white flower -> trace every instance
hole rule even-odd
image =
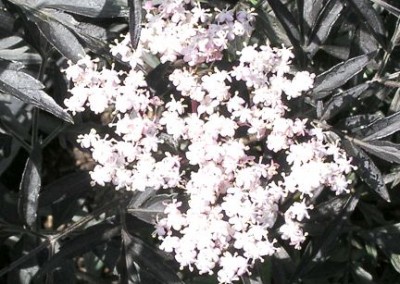
[[[88,98],[88,104],[91,110],[96,114],[104,112],[105,110],[109,105],[110,104],[109,99],[105,91],[101,88],[91,88],[90,91]]]
[[[248,265],[247,261],[244,257],[236,255],[232,255],[231,253],[227,252],[221,257],[220,262],[221,270],[218,271],[218,281],[221,283],[230,283],[233,281],[239,280],[239,276],[240,276],[247,272],[247,269]]]
[[[164,111],[163,116],[160,120],[161,124],[166,126],[167,133],[173,136],[174,139],[177,139],[184,135],[185,131],[185,126],[184,121],[180,118],[176,112],[165,112]]]
[[[301,245],[305,240],[307,238],[305,238],[307,234],[303,232],[302,228],[300,227],[299,223],[294,222],[290,221],[288,223],[288,220],[285,224],[280,227],[280,231],[282,239],[286,240],[290,240],[290,245],[292,245],[297,249],[301,249]]]
[[[91,179],[97,184],[101,186],[105,186],[105,184],[111,182],[113,173],[113,169],[107,166],[96,165],[94,169],[90,173]]]
[[[308,213],[308,209],[312,209],[313,207],[312,205],[308,206],[306,205],[304,200],[301,202],[295,202],[286,210],[285,214],[288,218],[295,219],[298,221],[302,221],[305,218],[309,219],[310,217]]]
[[[306,71],[301,71],[303,72],[297,72],[291,82],[289,82],[290,84],[285,85],[285,86],[284,90],[288,97],[288,99],[295,98],[301,95],[302,92],[307,91],[313,87],[313,83],[315,75],[310,73]]]
[[[175,100],[171,94],[171,101],[166,104],[167,109],[171,112],[175,112],[179,114],[183,114],[184,110],[186,106],[182,104],[183,100],[184,99],[182,99],[178,101]]]
[[[345,153],[338,146],[327,143],[322,128],[309,129],[306,120],[288,118],[286,101],[312,88],[314,75],[304,71],[296,72],[289,66],[293,55],[290,49],[258,45],[245,46],[238,52],[238,61],[227,64],[211,63],[223,59],[225,49],[238,47],[230,44],[238,36],[244,40],[253,30],[254,13],[250,10],[230,10],[204,9],[201,3],[193,0],[166,0],[158,4],[147,2],[145,6],[146,13],[140,41],[137,50],[130,48],[130,36],[126,35],[111,47],[111,52],[131,67],[129,71],[117,71],[114,67],[97,70],[97,61],[87,57],[66,69],[66,75],[72,82],[71,97],[65,100],[66,107],[73,113],[82,111],[87,107],[95,113],[110,112],[114,119],[108,126],[113,133],[109,136],[101,136],[94,131],[77,137],[82,147],[90,150],[96,165],[91,174],[93,184],[112,185],[116,188],[135,191],[158,190],[181,193],[185,201],[174,200],[165,206],[164,217],[159,217],[155,225],[155,233],[161,241],[160,248],[174,255],[181,268],[187,267],[200,273],[217,274],[219,283],[230,283],[249,271],[256,261],[274,253],[279,248],[270,237],[278,217],[283,215],[285,223],[279,229],[282,238],[299,250],[307,235],[299,222],[308,219],[312,205],[306,205],[316,190],[328,187],[337,194],[349,191],[347,175],[353,168]],[[145,73],[156,67],[158,63],[167,61],[182,62],[182,67],[175,66],[169,77],[171,92],[159,96],[147,85]],[[288,201],[293,203],[284,213],[281,204]],[[300,198],[294,201],[289,193]]]
[[[85,148],[89,148],[96,143],[97,140],[100,139],[99,134],[98,136],[95,129],[91,129],[89,134],[81,135],[78,136],[77,142],[80,143],[81,147]]]
[[[71,94],[73,94],[73,96],[69,98],[64,100],[64,104],[67,108],[67,110],[73,112],[74,114],[77,112],[81,112],[85,110],[84,106],[87,101],[89,89],[85,87],[81,86],[76,86],[70,90]]]

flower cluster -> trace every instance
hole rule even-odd
[[[290,66],[292,54],[287,48],[272,48],[267,45],[249,45],[236,52],[237,64],[223,70],[211,68],[209,62],[221,60],[232,39],[251,34],[253,13],[248,10],[241,11],[204,9],[195,1],[168,0],[157,6],[146,2],[147,19],[138,49],[134,51],[129,46],[129,36],[112,48],[113,53],[131,65],[129,73],[105,68],[99,70],[96,61],[86,57],[66,70],[67,77],[73,82],[72,96],[64,102],[71,112],[81,112],[88,106],[95,114],[110,110],[115,116],[109,126],[115,134],[102,137],[93,131],[78,138],[82,147],[90,149],[97,165],[91,173],[93,182],[100,185],[113,184],[118,189],[143,191],[147,188],[177,190],[187,197],[185,201],[174,200],[166,206],[165,213],[156,223],[156,234],[161,241],[161,249],[174,254],[182,268],[196,269],[200,274],[216,272],[220,283],[230,283],[249,271],[254,262],[276,252],[277,244],[270,231],[280,217],[283,221],[278,234],[298,250],[306,237],[300,222],[309,217],[308,211],[313,207],[306,202],[317,191],[327,186],[337,194],[349,191],[346,175],[353,168],[344,153],[337,145],[326,143],[322,129],[309,126],[307,120],[287,118],[287,101],[297,97],[312,87],[314,76],[307,72],[294,72]],[[160,99],[146,83],[144,70],[149,57],[156,57],[162,62],[182,59],[186,64],[175,68],[167,78],[174,91]],[[280,203],[297,195],[285,213],[280,210]],[[243,93],[238,91],[238,85],[242,86]],[[165,151],[167,143],[171,151]]]
[[[154,5],[152,1],[148,1],[143,5],[147,12],[145,26],[142,30],[139,49],[143,48],[153,54],[157,55],[162,63],[169,61],[174,61],[181,58],[191,66],[206,62],[210,62],[222,59],[222,52],[228,47],[228,43],[238,37],[245,36],[249,36],[253,30],[252,22],[254,21],[254,15],[250,10],[246,10],[234,12],[233,10],[203,9],[198,2],[191,0],[165,0],[159,5]],[[123,41],[112,49],[113,54],[118,54],[122,57],[124,61],[130,61],[131,66],[135,66],[141,60],[131,52],[133,51],[128,46],[130,37],[126,37]]]

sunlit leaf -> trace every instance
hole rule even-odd
[[[131,45],[135,50],[139,42],[141,29],[142,11],[141,13],[142,9],[141,0],[128,0],[129,2],[129,6],[130,10],[129,15],[129,29],[131,41]]]
[[[281,1],[269,0],[268,1],[269,5],[270,5],[274,12],[277,18],[278,19],[285,30],[289,39],[294,47],[299,51],[303,49],[300,47],[301,37],[299,28],[294,16],[293,15]]]
[[[311,0],[307,1],[303,1],[302,13],[303,27],[304,31],[305,29],[305,34],[308,37],[309,32],[312,27],[314,27],[320,14],[322,10],[330,0]]]
[[[41,175],[42,160],[41,155],[40,148],[35,147],[32,152],[31,156],[27,159],[24,171],[22,175],[22,179],[20,184],[19,199],[19,207],[20,215],[22,219],[27,226],[31,227],[35,224],[37,216],[37,212],[39,200],[39,194],[41,187],[42,180]]]
[[[388,141],[368,141],[370,142],[362,141],[354,138],[353,142],[362,148],[366,151],[380,158],[389,162],[394,162],[400,164],[400,144],[396,144]]]
[[[380,48],[380,44],[367,28],[363,26],[359,26],[355,33],[354,38],[354,45],[356,45],[358,50],[362,53],[367,54],[375,51]]]
[[[46,39],[63,55],[67,58],[75,63],[79,60],[85,57],[86,53],[83,47],[78,40],[74,33],[70,31],[67,27],[57,21],[53,20],[44,13],[32,13],[31,16],[37,26]]]
[[[17,44],[22,42],[24,40],[21,37],[17,36],[11,36],[1,39],[0,40],[0,49],[6,49],[11,47]]]
[[[389,12],[395,16],[399,18],[400,16],[400,9],[390,4],[383,0],[370,0],[381,6]]]
[[[345,129],[351,133],[364,133],[363,131],[366,125],[370,124],[384,117],[385,116],[381,113],[377,113],[373,114],[362,114],[346,117],[343,121],[342,120],[338,126]]]
[[[357,15],[361,18],[366,25],[372,32],[372,33],[376,38],[379,43],[384,47],[386,46],[385,39],[385,32],[386,34],[385,28],[383,22],[381,18],[377,12],[372,6],[372,2],[369,0],[349,0],[348,2]]]
[[[123,0],[87,0],[83,1],[79,0],[70,0],[66,1],[60,0],[10,0],[15,4],[31,8],[32,9],[40,10],[46,8],[54,8],[54,9],[66,11],[71,13],[89,17],[98,18],[104,18],[123,17],[128,16],[128,11],[127,2]]]
[[[155,195],[145,202],[138,207],[132,207],[128,208],[128,212],[138,218],[150,224],[154,224],[157,216],[161,216],[164,212],[166,205],[172,200],[172,196],[168,194],[161,194],[159,195]]]
[[[334,95],[325,105],[321,119],[324,120],[330,119],[340,112],[347,108],[351,107],[353,102],[369,87],[369,83],[363,83],[347,90]]]
[[[305,50],[306,50],[312,58],[317,51],[320,45],[324,44],[329,35],[331,30],[340,16],[344,7],[341,1],[329,1],[323,8],[320,12],[318,19],[311,31],[311,35],[309,37],[309,41],[308,45]]]
[[[324,51],[328,54],[337,58],[341,60],[347,60],[350,54],[350,47],[348,46],[329,45],[322,45],[321,44],[320,49]]]
[[[266,13],[262,7],[256,7],[256,12],[258,15],[255,28],[257,32],[262,32],[265,37],[274,45],[278,45],[283,44],[288,47],[292,46],[291,42],[282,26],[275,16]]]
[[[368,141],[380,139],[388,136],[400,130],[400,111],[398,112],[393,114],[387,117],[385,117],[375,121],[372,123],[364,127],[364,130],[365,136],[363,139],[364,141]]]
[[[390,261],[392,265],[395,269],[396,271],[400,273],[400,254],[394,254],[394,253],[390,255]]]
[[[377,54],[377,51],[369,54],[357,56],[346,61],[338,64],[334,66],[330,69],[318,75],[315,80],[314,87],[313,91],[316,97],[321,97],[321,94],[325,94],[343,85],[350,79],[362,70]]]
[[[376,283],[374,280],[372,275],[359,264],[357,263],[358,264],[353,264],[352,274],[356,281],[356,283],[365,284],[372,284]]]
[[[0,91],[10,94],[27,103],[29,103],[41,109],[49,112],[59,118],[69,123],[73,123],[72,117],[67,113],[48,95],[43,91],[44,87],[43,84],[31,76],[21,70],[15,70],[7,68],[0,67]]]
[[[390,197],[383,179],[382,173],[371,159],[363,150],[356,146],[351,142],[347,140],[343,140],[342,143],[344,148],[347,152],[352,158],[354,163],[357,167],[356,171],[361,178],[369,187],[372,190],[388,202],[390,202]]]
[[[50,17],[54,21],[56,21],[60,23],[70,30],[85,43],[85,47],[86,47],[93,51],[106,57],[109,51],[109,44],[107,40],[109,36],[109,32],[103,27],[84,22],[79,22],[71,15],[61,11],[53,9],[46,9],[46,16]]]

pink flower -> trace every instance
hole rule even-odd
[[[306,205],[317,189],[328,187],[336,194],[347,192],[349,182],[346,176],[353,168],[345,153],[336,145],[329,144],[322,129],[309,127],[306,120],[288,118],[286,100],[299,96],[312,87],[314,75],[304,71],[297,72],[289,65],[293,55],[290,49],[255,44],[238,48],[253,31],[254,13],[250,10],[230,10],[204,9],[200,2],[189,0],[166,0],[158,4],[150,2],[145,3],[146,14],[138,49],[132,50],[130,46],[130,36],[126,35],[111,47],[112,54],[128,64],[132,70],[120,72],[113,67],[97,70],[97,61],[87,57],[66,69],[66,75],[72,82],[71,97],[65,100],[66,107],[74,113],[83,111],[87,108],[96,113],[106,112],[114,117],[108,126],[113,133],[109,136],[101,136],[94,131],[77,137],[82,147],[90,150],[96,165],[91,174],[93,184],[114,186],[117,190],[179,192],[185,198],[183,202],[175,200],[165,205],[164,216],[159,216],[155,225],[155,234],[159,237],[161,249],[174,255],[181,268],[187,267],[200,273],[217,274],[219,283],[230,283],[249,271],[257,260],[274,254],[278,248],[276,241],[269,238],[279,216],[284,216],[284,221],[279,230],[282,239],[299,250],[307,235],[300,223],[308,218],[313,205]],[[158,97],[145,81],[146,73],[165,61],[181,62],[182,67],[175,66],[168,78],[172,91]],[[236,48],[238,61],[227,64],[209,64],[223,58]],[[292,204],[285,212],[282,202]],[[214,66],[234,65],[220,70]],[[292,193],[300,199],[292,200]]]

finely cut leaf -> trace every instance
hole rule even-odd
[[[391,13],[395,16],[399,18],[400,16],[400,9],[394,6],[389,4],[386,2],[382,0],[370,0],[372,1],[386,9],[387,11]]]
[[[255,26],[256,31],[262,31],[271,43],[273,45],[279,45],[283,43],[286,46],[290,47],[292,45],[284,29],[278,20],[272,15],[268,14],[260,7],[256,7],[255,13],[256,12],[260,21],[256,21],[256,28]]]
[[[19,49],[7,50],[0,50],[0,58],[1,58],[5,60],[16,61],[26,64],[39,64],[43,61],[39,54],[27,52],[22,48]]]
[[[343,61],[347,60],[349,58],[350,52],[350,47],[348,46],[327,45],[322,45],[321,47],[320,45],[320,49],[324,51],[330,55],[335,57]]]
[[[67,58],[75,63],[79,60],[85,57],[86,53],[84,49],[74,34],[67,28],[63,25],[57,21],[51,19],[50,15],[43,13],[36,13],[31,15],[32,16],[36,25],[44,36],[59,52]]]
[[[393,172],[386,174],[384,177],[385,184],[387,184],[391,183],[391,188],[393,188],[397,186],[400,182],[400,167],[395,167],[393,170]]]
[[[15,61],[26,64],[40,64],[42,61],[42,59],[38,53],[33,53],[28,45],[24,42],[22,38],[18,36],[11,36],[0,40],[0,58],[6,60],[11,61]],[[20,47],[15,47],[17,44]]]
[[[35,148],[32,153],[34,153],[27,160],[20,185],[19,200],[19,207],[20,215],[26,225],[30,227],[34,226],[36,221],[38,205],[39,201],[39,192],[41,188],[41,154],[39,148]]]
[[[400,41],[400,21],[397,21],[396,27],[393,33],[392,37],[390,41],[389,52],[391,53],[395,47],[399,45]]]
[[[129,16],[129,29],[131,41],[131,46],[135,49],[136,49],[139,42],[141,29],[142,11],[142,9],[141,0],[128,0],[129,2],[130,11]]]
[[[146,190],[142,192],[135,192],[127,207],[128,209],[133,208],[133,209],[140,208],[142,205],[156,194],[156,190],[155,190],[151,188],[146,188]]]
[[[373,114],[364,114],[347,117],[340,125],[341,125],[341,127],[345,129],[351,133],[355,133],[359,135],[362,135],[365,125],[371,124],[372,123],[383,117],[383,114],[379,113],[375,113]]]
[[[272,0],[268,0],[268,2],[275,14],[278,19],[285,30],[289,39],[294,47],[298,50],[302,50],[300,45],[301,39],[300,33],[297,22],[292,14],[281,1]]]
[[[62,0],[10,0],[15,4],[35,9],[36,10],[40,10],[44,8],[54,8],[54,9],[66,11],[71,13],[94,18],[103,18],[124,17],[128,17],[128,11],[127,2],[123,0],[66,0],[68,1]]]
[[[22,42],[24,40],[21,37],[17,36],[12,36],[8,37],[5,38],[1,39],[0,40],[0,49],[6,49],[11,47],[17,44]]]
[[[323,9],[320,14],[318,20],[313,28],[309,37],[309,43],[305,50],[309,53],[310,57],[313,57],[317,51],[320,45],[324,43],[328,37],[332,28],[340,16],[344,6],[340,1],[331,0]]]
[[[380,171],[374,163],[364,151],[358,147],[348,140],[343,140],[342,143],[344,148],[349,155],[353,157],[353,161],[357,167],[356,171],[360,177],[371,189],[388,202],[390,202],[390,197],[383,179],[382,173]]]
[[[358,73],[377,55],[377,51],[365,55],[361,55],[350,59],[344,62],[338,64],[334,66],[330,69],[317,76],[315,80],[313,92],[317,98],[321,98],[321,94],[325,95],[331,91],[343,85],[350,79]]]
[[[307,1],[303,1],[303,28],[305,32],[305,34],[308,34],[308,31],[312,28],[310,27],[314,27],[317,20],[323,8],[329,0],[311,0]]]
[[[374,9],[370,0],[349,0],[350,5],[355,12],[363,21],[366,25],[372,32],[372,33],[380,44],[384,47],[386,46],[385,39],[385,29],[381,18],[375,9]]]
[[[64,10],[68,12],[89,17],[98,18],[105,18],[124,17],[128,17],[128,9],[126,0],[87,0],[83,1],[79,0],[70,0],[66,1],[62,0],[44,0],[47,7],[51,7],[60,10]]]
[[[322,115],[321,119],[324,120],[330,119],[340,112],[349,107],[351,107],[352,103],[369,87],[369,83],[363,83],[345,91],[341,93],[335,95],[327,102]]]
[[[376,140],[386,137],[400,130],[400,111],[398,112],[393,114],[387,117],[385,117],[374,122],[368,125],[364,128],[364,132],[366,136],[363,140],[365,141]]]
[[[0,91],[10,94],[27,103],[29,103],[39,108],[48,112],[65,121],[70,123],[74,123],[72,117],[67,113],[48,95],[43,91],[44,87],[42,83],[26,73],[22,71],[17,70],[7,69],[0,67]]]
[[[73,16],[63,12],[53,9],[46,10],[46,15],[47,15],[56,21],[62,24],[69,29],[70,29],[77,35],[85,42],[86,47],[98,54],[101,54],[106,57],[109,51],[109,44],[107,41],[109,35],[106,29],[100,26],[97,26],[89,23],[81,22],[76,21]]]
[[[361,26],[360,26],[355,33],[354,40],[355,45],[360,52],[360,53],[367,54],[375,51],[380,48],[380,44],[368,29],[367,27]]]
[[[400,111],[400,89],[397,89],[397,90],[391,101],[389,109],[389,111],[394,113]]]
[[[160,194],[152,197],[139,207],[128,208],[127,211],[131,214],[143,221],[152,224],[156,221],[156,217],[162,215],[168,202],[172,200],[172,196],[169,194]]]
[[[389,162],[394,162],[400,164],[400,144],[396,144],[388,141],[371,141],[367,142],[356,139],[354,139],[353,142],[368,152],[376,156]]]

